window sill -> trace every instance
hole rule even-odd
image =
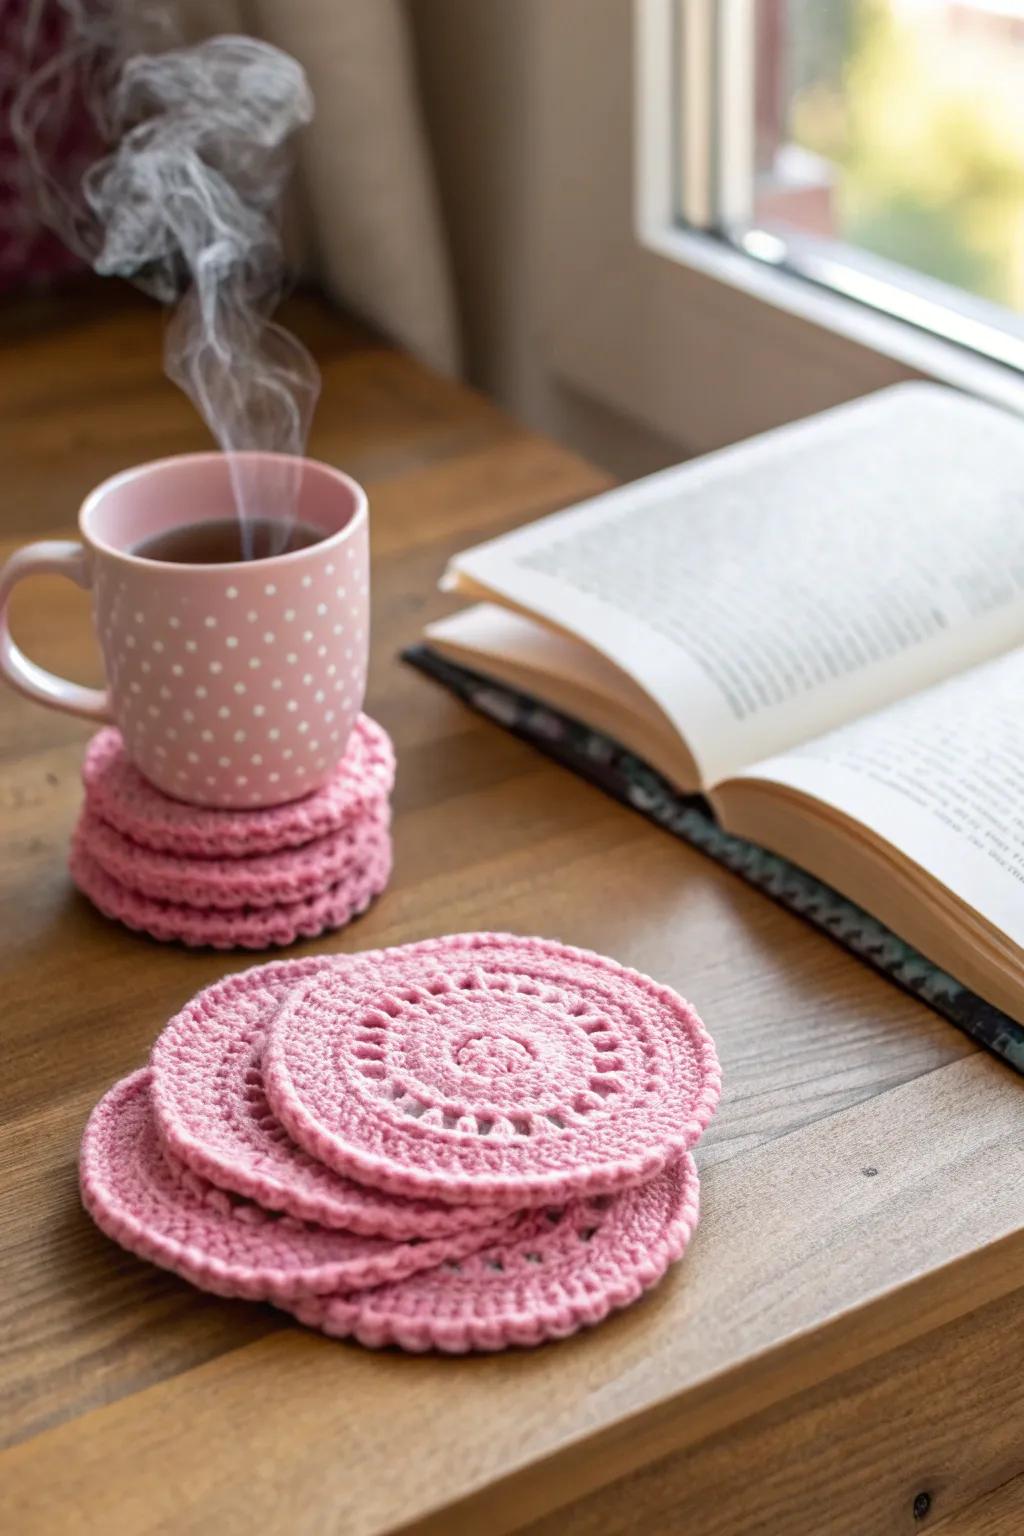
[[[639,243],[650,252],[687,267],[722,284],[892,360],[920,374],[974,394],[1024,415],[1024,378],[1017,371],[837,293],[832,293],[789,272],[781,271],[733,249],[709,235],[669,226],[646,225],[641,221]]]

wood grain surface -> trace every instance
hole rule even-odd
[[[476,717],[395,658],[446,605],[435,586],[447,556],[461,546],[603,488],[607,478],[562,448],[528,433],[467,389],[440,381],[309,299],[290,316],[322,360],[325,387],[310,450],[363,480],[372,506],[374,641],[369,705],[397,742],[396,867],[392,888],[352,929],[292,952],[347,951],[473,927],[543,933],[612,953],[691,996],[717,1039],[726,1079],[722,1110],[700,1149],[704,1219],[688,1255],[646,1301],[591,1333],[538,1351],[476,1359],[409,1358],[321,1340],[269,1309],[209,1297],[113,1248],[80,1212],[74,1175],[77,1144],[88,1109],[113,1078],[141,1064],[162,1022],[198,988],[253,959],[158,946],[106,922],[69,888],[65,859],[87,726],[4,693],[0,700],[4,1041],[0,1146],[4,1237],[0,1316],[0,1485],[6,1526],[20,1532],[257,1532],[375,1536],[401,1531],[587,1536],[627,1532],[868,1536],[933,1529],[947,1536],[1000,1536],[1024,1528],[1024,1295],[1024,1083],[947,1024],[737,879]],[[29,537],[69,534],[81,496],[102,477],[135,461],[204,446],[204,431],[159,369],[160,318],[142,303],[87,286],[76,299],[0,313],[0,451],[4,553]],[[17,592],[15,635],[35,659],[83,680],[99,680],[85,597],[65,582],[39,578]]]

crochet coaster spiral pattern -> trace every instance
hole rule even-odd
[[[295,1144],[272,1115],[263,1090],[261,1059],[267,1027],[283,1000],[298,985],[329,966],[342,968],[351,963],[347,956],[278,961],[223,980],[200,992],[166,1026],[152,1049],[150,1093],[155,1124],[164,1143],[179,1161],[220,1187],[247,1197],[264,1207],[327,1226],[396,1240],[439,1236],[498,1219],[498,1208],[462,1207],[405,1199],[352,1181],[324,1166]]]
[[[713,1044],[695,1011],[675,991],[603,957],[546,940],[467,934],[354,959],[348,966],[323,971],[291,992],[271,1022],[262,1064],[265,1093],[273,1115],[311,1156],[353,1179],[392,1193],[459,1204],[494,1203],[523,1208],[582,1195],[607,1194],[647,1182],[694,1145],[717,1107],[721,1077]]]
[[[82,772],[87,797],[72,842],[69,867],[76,886],[107,916],[158,939],[198,946],[260,949],[318,935],[342,926],[362,912],[385,887],[391,872],[390,793],[394,778],[394,753],[386,733],[367,716],[360,716],[342,760],[328,785],[303,800],[263,810],[212,810],[185,805],[161,793],[142,777],[126,757],[118,731],[105,728],[90,742]]]
[[[210,859],[247,857],[301,846],[351,825],[390,796],[395,776],[394,750],[386,731],[365,714],[359,716],[335,775],[324,787],[303,799],[267,809],[225,811],[187,805],[161,793],[140,774],[126,755],[119,732],[114,727],[101,730],[88,745],[82,773],[87,805],[100,819],[140,846],[162,853]]]
[[[125,1249],[219,1295],[271,1301],[313,1328],[369,1346],[458,1353],[538,1344],[595,1324],[655,1285],[684,1250],[698,1222],[699,1184],[691,1150],[718,1105],[720,1075],[714,1044],[694,1010],[673,990],[608,958],[548,940],[484,931],[351,955],[315,956],[258,966],[205,988],[170,1020],[153,1046],[149,1066],[114,1085],[89,1117],[80,1152],[81,1199],[98,1226]]]
[[[698,1221],[699,1185],[693,1159],[686,1154],[645,1185],[613,1196],[597,1196],[526,1214],[514,1232],[472,1254],[402,1280],[351,1294],[310,1298],[288,1304],[298,1319],[331,1335],[354,1338],[370,1347],[396,1345],[413,1352],[435,1349],[453,1353],[534,1345],[597,1324],[613,1310],[627,1306],[662,1278],[669,1264],[681,1256]]]
[[[249,1201],[233,1198],[176,1162],[159,1141],[150,1110],[148,1068],[117,1083],[93,1110],[84,1134],[79,1163],[83,1203],[97,1225],[120,1245],[216,1294],[286,1302],[313,1294],[355,1290],[398,1279],[448,1260],[457,1262],[474,1248],[511,1231],[508,1223],[421,1242],[398,1243],[325,1228],[269,1213]]]

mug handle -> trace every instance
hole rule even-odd
[[[15,689],[27,697],[50,707],[93,720],[108,722],[113,719],[109,691],[83,686],[62,678],[42,668],[25,656],[10,634],[8,615],[10,595],[18,582],[31,574],[62,574],[87,591],[92,586],[91,563],[85,547],[73,541],[54,540],[33,543],[15,552],[0,573],[0,672]]]

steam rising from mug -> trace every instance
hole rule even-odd
[[[192,399],[224,451],[258,448],[302,455],[319,389],[319,369],[301,342],[269,318],[281,294],[285,266],[277,213],[288,172],[286,140],[313,116],[313,99],[299,63],[265,42],[241,36],[220,36],[192,46],[173,46],[167,5],[141,0],[60,0],[72,33],[66,45],[27,78],[11,116],[16,137],[34,172],[46,221],[101,274],[125,276],[166,304],[177,305],[165,334],[165,371]],[[76,187],[63,186],[54,173],[52,151],[75,93],[82,95],[107,152],[90,166]],[[272,478],[231,461],[236,504],[243,520],[293,515],[298,479],[283,469]]]

